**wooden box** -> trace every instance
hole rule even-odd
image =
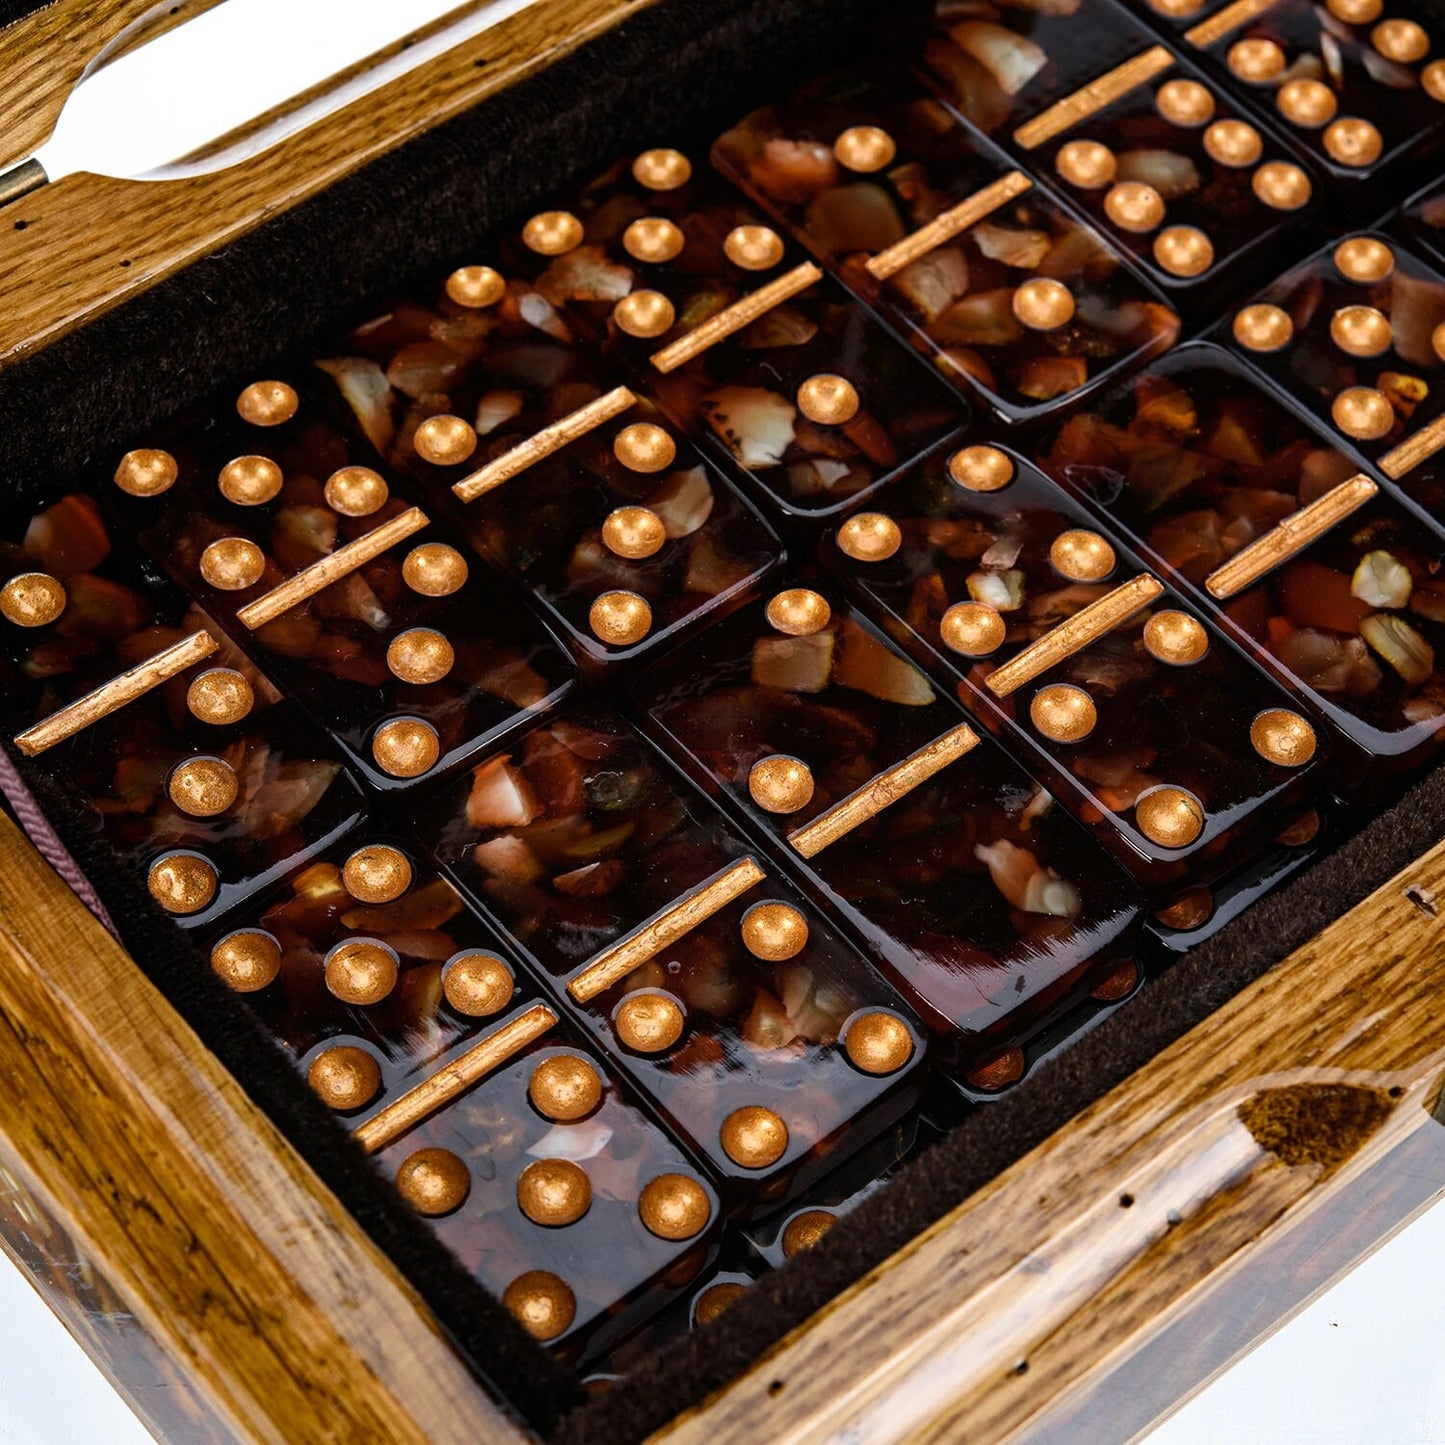
[[[968,1125],[950,1153],[917,1177],[907,1209],[871,1208],[848,1239],[798,1263],[717,1345],[648,1366],[634,1392],[563,1418],[550,1438],[713,1440],[1079,1438],[1090,1426],[1122,1439],[1161,1417],[1275,1325],[1284,1300],[1301,1304],[1445,1189],[1440,1127],[1445,1038],[1440,1025],[1445,783],[1439,773],[1149,986],[1151,1007],[1119,1014]],[[0,1057],[12,1104],[0,1112],[0,1163],[13,1182],[0,1240],[157,1433],[199,1438],[519,1441],[538,1437],[483,1383],[491,1362],[463,1358],[414,1288],[8,817],[0,820]],[[409,262],[402,237],[351,238],[322,264],[305,205],[316,196],[364,215],[379,186],[427,219],[426,262],[448,255],[565,174],[577,155],[602,160],[675,114],[739,111],[729,92],[766,93],[811,31],[835,21],[850,36],[868,7],[742,5],[673,0],[542,0],[238,167],[157,185],[74,175],[0,212],[0,434],[14,435],[19,468],[69,471],[211,386],[223,373],[205,357],[208,330],[226,340],[225,371],[303,339],[319,319],[296,301],[312,285],[351,305]],[[5,160],[18,160],[45,135],[88,56],[149,12],[139,0],[58,0],[0,30]],[[537,144],[495,168],[509,198],[466,198],[454,172],[476,153],[492,116]],[[133,353],[145,384],[65,389],[88,345]],[[285,230],[295,267],[261,295],[245,239]],[[164,1407],[135,1384],[159,1359],[179,1384]],[[572,116],[564,100],[590,74],[592,108]],[[678,70],[649,84],[647,55],[670,55]],[[95,1281],[85,1292],[70,1282],[80,1259]],[[166,26],[203,7],[191,5],[146,23]]]

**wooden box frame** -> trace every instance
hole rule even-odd
[[[1445,940],[1445,844],[1438,845],[800,1327],[724,1390],[653,1437],[674,1444],[828,1439],[847,1424],[857,1440],[1000,1439],[1086,1417],[1105,1382],[1203,1298],[1228,1290],[1244,1268],[1315,1237],[1378,1161],[1408,1151],[1438,1107],[1445,1062],[1438,982],[1428,965]],[[486,1394],[443,1338],[424,1304],[129,958],[8,820],[0,816],[0,1075],[20,1084],[26,1107],[0,1115],[0,1162],[26,1181],[195,1388],[221,1433],[256,1441],[346,1438],[519,1444],[533,1437]],[[395,146],[565,53],[650,0],[540,0],[538,4],[278,148],[228,172],[173,183],[172,226],[150,227],[143,208],[113,204],[128,183],[77,175],[25,199],[25,228],[0,227],[0,271],[10,279],[0,318],[0,366],[35,350]],[[30,85],[0,85],[0,129],[17,160],[46,134],[85,57],[151,7],[138,0],[61,0],[8,28],[0,74],[31,76]],[[1385,1185],[1373,1223],[1331,1258],[1342,1269],[1429,1201]],[[1293,1143],[1272,1153],[1258,1143],[1273,1121]],[[1289,1129],[1301,1116],[1316,1122],[1308,1148]],[[1204,1369],[1250,1343],[1245,1330]],[[1149,1406],[1167,1412],[1178,1389]]]

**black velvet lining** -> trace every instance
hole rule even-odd
[[[785,80],[798,59],[811,70],[855,44],[869,13],[889,14],[880,0],[662,0],[567,59],[386,158],[0,376],[0,433],[6,441],[0,504],[17,508],[54,493],[56,480],[95,466],[127,439],[238,375],[248,379],[274,357],[355,313],[365,300],[420,269],[487,257],[475,243],[574,171],[635,146],[679,141],[681,123],[729,121]],[[996,1104],[982,1110],[834,1229],[819,1247],[763,1280],[714,1324],[668,1348],[609,1394],[582,1405],[575,1381],[531,1342],[398,1202],[238,1002],[218,984],[194,945],[150,901],[137,867],[99,842],[76,807],[16,759],[52,821],[96,886],[142,967],[423,1295],[461,1349],[531,1423],[563,1445],[632,1443],[723,1383],[796,1324],[1193,1025],[1445,834],[1445,769],[1418,785],[1396,809],[1151,983],[1123,1009]],[[0,22],[40,7],[25,0],[0,0]],[[163,191],[136,193],[163,224]]]

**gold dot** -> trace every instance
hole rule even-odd
[[[332,473],[325,484],[324,493],[327,504],[339,514],[351,517],[361,517],[371,515],[381,508],[388,499],[389,491],[386,481],[374,470],[361,466],[346,466]]]
[[[612,316],[619,329],[631,336],[642,338],[653,338],[666,332],[673,324],[675,317],[674,305],[666,295],[655,290],[645,289],[634,292],[618,301],[614,307]]]
[[[743,225],[732,230],[724,240],[724,250],[728,260],[743,269],[753,271],[766,270],[777,264],[783,257],[784,247],[782,240],[771,228],[759,225]]]
[[[198,674],[190,683],[187,692],[187,706],[192,715],[202,722],[217,726],[231,724],[247,716],[253,706],[254,696],[251,685],[241,672],[229,668],[213,668]]]
[[[671,1048],[682,1036],[685,1026],[685,1018],[682,1008],[675,999],[664,993],[653,991],[643,991],[630,994],[619,1003],[614,1013],[613,1020],[617,1035],[624,1046],[641,1053],[658,1053]]]
[[[1187,278],[1202,274],[1213,263],[1214,251],[1212,243],[1204,232],[1192,226],[1174,226],[1164,230],[1155,239],[1153,247],[1154,256],[1162,268],[1174,275]]]
[[[416,453],[424,461],[441,466],[456,465],[466,461],[476,450],[477,436],[474,428],[462,418],[447,413],[428,418],[416,428],[413,442]]]
[[[1210,124],[1204,135],[1204,146],[1211,158],[1223,165],[1233,168],[1243,168],[1253,165],[1262,154],[1263,142],[1260,133],[1246,122],[1236,119],[1224,119]]]
[[[237,992],[246,993],[255,992],[269,985],[278,976],[282,960],[282,951],[278,940],[268,932],[255,929],[241,929],[233,932],[217,941],[210,952],[210,963],[213,970],[228,987]]]
[[[229,461],[221,470],[218,477],[218,486],[223,498],[236,505],[245,506],[263,505],[273,499],[281,490],[283,483],[282,470],[274,460],[260,455],[245,455]]]
[[[1427,32],[1416,22],[1404,19],[1388,19],[1377,24],[1371,32],[1371,43],[1378,52],[1387,59],[1402,64],[1411,64],[1424,58],[1429,53],[1430,41]]]
[[[1126,181],[1113,186],[1105,197],[1104,207],[1109,219],[1122,229],[1141,234],[1154,230],[1162,223],[1165,215],[1165,207],[1161,196],[1155,188],[1143,182]]]
[[[1274,161],[1261,166],[1254,174],[1251,183],[1254,194],[1265,205],[1273,209],[1289,211],[1299,209],[1308,204],[1312,193],[1311,182],[1303,169],[1289,162]]]
[[[783,814],[796,812],[807,805],[814,793],[814,781],[808,765],[794,756],[776,754],[759,760],[753,765],[749,774],[749,792],[758,806],[769,812]]]
[[[153,899],[166,911],[182,915],[195,913],[205,908],[215,896],[219,880],[214,867],[197,853],[174,852],[163,855],[151,864],[148,875],[148,886]]]
[[[28,572],[13,576],[0,590],[0,613],[13,624],[24,627],[36,627],[46,625],[56,620],[64,611],[67,601],[66,590],[61,582],[48,574],[40,572]]]
[[[777,1162],[787,1150],[789,1139],[787,1125],[774,1111],[755,1105],[738,1108],[726,1117],[720,1131],[720,1141],[725,1152],[733,1162],[744,1168],[763,1169]]]
[[[833,153],[841,165],[853,172],[866,174],[880,171],[894,160],[897,150],[896,144],[888,132],[874,125],[854,125],[841,132],[834,142]]]
[[[200,559],[200,572],[206,582],[219,590],[232,591],[243,590],[252,586],[261,579],[265,566],[265,558],[260,547],[254,542],[242,537],[228,537],[212,543],[204,549]]]
[[[706,1192],[698,1181],[689,1176],[678,1173],[665,1173],[651,1180],[643,1189],[639,1197],[639,1214],[645,1227],[653,1234],[665,1240],[678,1241],[693,1238],[707,1226],[712,1214],[711,1203]]]
[[[896,1072],[912,1058],[915,1046],[912,1034],[905,1023],[893,1014],[881,1011],[871,1011],[858,1016],[849,1024],[843,1041],[848,1058],[855,1067],[868,1074],[880,1076]]]
[[[361,847],[350,854],[342,868],[342,883],[352,898],[364,904],[377,905],[391,902],[401,897],[411,886],[414,875],[413,866],[405,854],[395,847],[382,844],[373,844]]]
[[[308,1085],[329,1108],[339,1111],[352,1111],[363,1107],[375,1097],[382,1084],[381,1070],[375,1058],[368,1051],[353,1045],[339,1045],[327,1049],[315,1056],[308,1068]]]
[[[1382,0],[1327,0],[1327,7],[1330,14],[1348,24],[1359,24],[1368,23],[1378,18],[1383,8]]]
[[[447,1003],[457,1012],[470,1017],[486,1017],[497,1013],[509,1004],[515,992],[515,981],[511,971],[500,958],[481,950],[471,950],[454,955],[443,970],[443,990]]]
[[[505,280],[494,268],[484,265],[469,265],[457,269],[448,276],[445,285],[446,294],[455,304],[467,308],[485,308],[496,304],[505,293]]]
[[[698,1295],[694,1305],[693,1314],[694,1325],[704,1325],[716,1319],[738,1298],[746,1292],[746,1285],[732,1281],[724,1281],[711,1286]]]
[[[1082,529],[1061,532],[1050,545],[1050,562],[1058,572],[1072,581],[1093,582],[1106,578],[1115,568],[1116,558],[1114,550],[1107,540],[1095,532]]]
[[[403,683],[422,685],[439,682],[449,674],[455,662],[455,650],[444,634],[433,629],[417,627],[400,632],[389,645],[386,656],[389,670]]]
[[[797,908],[782,902],[771,901],[755,904],[745,912],[740,925],[741,938],[749,953],[767,962],[781,962],[796,957],[807,944],[810,932],[807,920]]]
[[[1156,660],[1172,666],[1186,666],[1195,664],[1205,656],[1209,647],[1208,633],[1196,619],[1181,611],[1166,609],[1153,614],[1144,625],[1143,638],[1146,649]]]
[[[646,637],[652,626],[652,610],[647,600],[632,591],[614,590],[601,594],[592,604],[589,610],[589,625],[595,636],[608,645],[622,647],[633,645]]]
[[[951,605],[940,619],[940,634],[942,642],[951,650],[968,657],[983,657],[992,654],[1005,641],[1006,625],[998,611],[987,604],[975,602],[964,602]]]
[[[1338,102],[1334,91],[1322,82],[1311,78],[1297,78],[1282,84],[1276,95],[1276,105],[1283,117],[1294,124],[1308,128],[1318,128],[1332,120],[1337,112]]]
[[[995,446],[975,445],[961,449],[950,457],[947,467],[951,480],[964,489],[975,492],[994,492],[1006,487],[1013,480],[1015,473],[1014,464],[1007,454]]]
[[[169,798],[177,809],[192,817],[213,817],[227,810],[235,802],[239,789],[236,773],[229,763],[220,758],[207,756],[188,759],[177,766],[170,775],[167,788]]]
[[[1419,77],[1421,85],[1426,94],[1434,101],[1445,103],[1445,60],[1437,60],[1431,62],[1422,69]]]
[[[1436,326],[1432,333],[1431,340],[1432,349],[1438,359],[1445,361],[1445,321]]]
[[[1204,84],[1190,80],[1171,80],[1160,87],[1156,97],[1156,105],[1161,115],[1172,123],[1187,127],[1201,126],[1212,120],[1216,107],[1215,98]]]
[[[831,618],[831,607],[822,594],[807,588],[791,588],[777,594],[767,603],[766,614],[769,624],[778,632],[791,636],[807,636],[815,634],[828,624]]]
[[[1379,131],[1369,121],[1356,117],[1344,117],[1331,123],[1323,133],[1323,143],[1328,155],[1342,165],[1358,168],[1369,166],[1380,157],[1383,147],[1383,141]]]
[[[523,226],[522,242],[535,253],[547,256],[561,255],[575,248],[583,240],[584,230],[581,221],[574,215],[565,211],[547,211],[534,216]]]
[[[1091,733],[1097,722],[1097,708],[1092,698],[1084,689],[1068,684],[1053,684],[1040,689],[1030,703],[1030,717],[1034,725],[1043,736],[1056,742],[1068,744],[1080,741]]]
[[[1106,146],[1093,140],[1074,140],[1063,145],[1056,156],[1055,167],[1061,178],[1073,185],[1086,189],[1100,188],[1113,181],[1117,170],[1116,155]]]
[[[384,1000],[394,988],[399,975],[397,955],[390,947],[374,939],[359,938],[346,940],[334,946],[325,957],[324,976],[327,989],[342,1002],[359,1006],[371,1006]]]
[[[902,535],[897,523],[883,513],[864,512],[856,515],[841,525],[837,534],[837,544],[844,553],[855,560],[866,562],[880,562],[894,555],[901,545]]]
[[[1027,281],[1015,289],[1012,299],[1013,315],[1027,328],[1040,331],[1054,330],[1068,323],[1075,315],[1075,301],[1073,295],[1062,283],[1049,279],[1040,278]]]
[[[1343,240],[1335,249],[1333,257],[1336,268],[1345,278],[1353,281],[1372,284],[1387,279],[1394,270],[1395,258],[1389,246],[1373,237],[1359,236]]]
[[[1275,837],[1275,842],[1283,846],[1300,847],[1312,842],[1319,832],[1323,821],[1317,809],[1309,809],[1283,828]]]
[[[1286,57],[1280,46],[1272,40],[1254,37],[1236,42],[1228,51],[1227,62],[1231,71],[1240,79],[1252,84],[1263,84],[1276,78],[1285,69]]]
[[[161,449],[138,449],[127,452],[121,459],[114,474],[114,481],[118,488],[127,494],[138,497],[152,497],[165,493],[178,478],[178,467],[173,455]]]
[[[1158,14],[1170,18],[1178,19],[1193,16],[1203,5],[1205,0],[1149,0],[1150,7]]]
[[[1115,1002],[1125,997],[1132,991],[1139,981],[1139,966],[1134,960],[1125,960],[1114,968],[1097,984],[1090,991],[1090,999],[1106,1002]]]
[[[516,1187],[518,1204],[524,1215],[534,1223],[550,1227],[561,1227],[574,1223],[588,1213],[592,1200],[592,1187],[587,1174],[577,1163],[566,1159],[538,1159],[521,1171]]]
[[[470,1191],[470,1176],[466,1165],[454,1152],[441,1148],[431,1147],[415,1151],[404,1160],[397,1172],[397,1188],[406,1202],[423,1215],[438,1216],[453,1212],[464,1203]]]
[[[1365,440],[1374,440],[1386,435],[1394,425],[1395,415],[1387,396],[1375,389],[1366,387],[1351,387],[1339,392],[1332,404],[1331,413],[1336,426],[1349,437]]]
[[[1234,338],[1245,348],[1255,352],[1275,352],[1288,345],[1293,335],[1293,323],[1287,312],[1277,306],[1265,303],[1256,303],[1243,308],[1236,314],[1233,325]]]
[[[967,1071],[964,1076],[966,1083],[981,1091],[996,1092],[1018,1081],[1025,1071],[1026,1060],[1022,1050],[1016,1047],[1009,1047],[1002,1050],[991,1058]]]
[[[1350,305],[1337,310],[1331,319],[1330,332],[1332,340],[1343,351],[1353,356],[1370,357],[1379,355],[1388,349],[1392,342],[1392,329],[1390,321],[1377,308],[1361,305]]]
[[[563,1334],[573,1322],[576,1312],[575,1295],[565,1281],[550,1271],[530,1270],[519,1276],[508,1285],[502,1296],[503,1304],[532,1337],[542,1342],[548,1342]]]
[[[284,424],[296,414],[299,406],[299,395],[289,384],[278,381],[260,381],[247,386],[239,395],[236,405],[238,413],[244,421],[257,426],[270,427]]]
[[[658,552],[666,541],[665,526],[656,513],[643,506],[631,505],[616,508],[603,522],[601,534],[604,545],[617,556],[631,560],[648,558]]]
[[[531,1075],[528,1087],[529,1098],[536,1109],[545,1117],[558,1122],[574,1122],[591,1113],[601,1101],[603,1090],[602,1081],[595,1066],[584,1058],[569,1053],[549,1057],[538,1064]]]
[[[797,402],[799,409],[806,418],[820,425],[842,425],[853,419],[859,410],[860,398],[854,385],[843,376],[823,372],[807,379],[798,387]]]
[[[437,730],[429,722],[413,717],[402,717],[385,722],[376,730],[372,740],[372,756],[378,767],[392,777],[412,778],[425,774],[436,762],[441,751]]]
[[[651,423],[641,422],[626,426],[619,431],[613,440],[613,452],[619,462],[630,470],[646,474],[659,472],[669,467],[676,458],[676,443],[670,434],[662,427]]]
[[[468,566],[462,555],[453,547],[440,543],[429,543],[415,547],[403,561],[403,579],[409,588],[421,595],[435,597],[451,595],[464,585],[468,576]]]
[[[1135,818],[1141,832],[1154,843],[1166,848],[1183,848],[1194,842],[1204,827],[1204,811],[1197,798],[1184,789],[1167,785],[1161,785],[1146,790],[1135,802]]]
[[[685,242],[684,234],[676,224],[664,218],[648,217],[636,220],[627,227],[623,235],[623,246],[630,256],[643,263],[660,264],[675,259],[683,250]]]
[[[633,176],[644,188],[655,191],[670,191],[681,187],[691,178],[692,168],[689,159],[682,152],[669,148],[655,148],[642,153],[635,159],[632,169]]]
[[[814,1247],[833,1227],[838,1217],[830,1211],[821,1209],[811,1209],[799,1213],[789,1220],[782,1233],[781,1242],[784,1257],[790,1259],[801,1253]]]
[[[1250,728],[1250,739],[1255,750],[1264,760],[1283,767],[1296,768],[1307,764],[1315,754],[1317,744],[1314,728],[1302,717],[1291,710],[1276,708],[1263,711],[1254,718]]]

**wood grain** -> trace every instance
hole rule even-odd
[[[29,1180],[126,1301],[142,1324],[209,1396],[220,1416],[245,1440],[287,1442],[343,1439],[517,1445],[527,1438],[491,1402],[442,1338],[422,1302],[110,937],[4,817],[0,815],[0,1072],[25,1105],[0,1112],[0,1154],[21,1160]]]
[[[1037,1417],[1150,1341],[1198,1294],[1247,1267],[1252,1248],[1305,1223],[1381,1158],[1431,1122],[1445,1073],[1445,1025],[1439,1005],[1445,923],[1431,900],[1445,897],[1445,844],[1440,844],[797,1330],[712,1400],[652,1438],[661,1445],[709,1445],[765,1439],[780,1445],[845,1437],[854,1445],[907,1440],[1014,1439]]]
[[[516,82],[641,9],[654,0],[537,0],[534,4],[291,138],[285,144],[218,173],[154,183],[85,175],[67,176],[5,209],[0,226],[0,274],[6,277],[4,308],[0,308],[0,368],[19,359],[322,190],[374,159]],[[0,32],[0,166],[21,160],[44,138],[87,58],[148,7],[136,0],[58,0],[45,10]]]

